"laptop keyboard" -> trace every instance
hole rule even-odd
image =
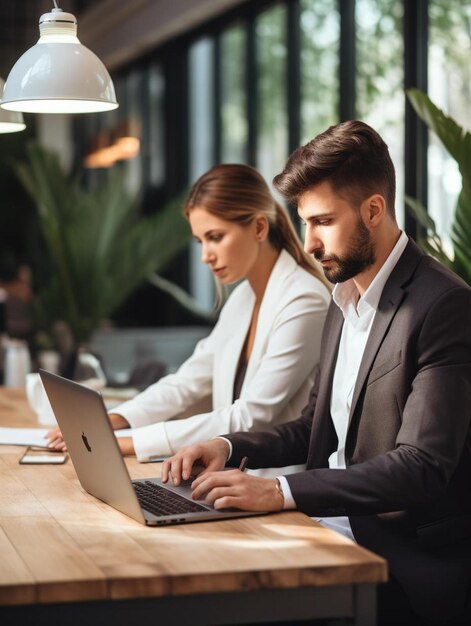
[[[208,509],[177,494],[150,481],[144,481],[133,484],[137,497],[142,508],[157,516],[161,516],[197,512],[204,511],[208,511]]]

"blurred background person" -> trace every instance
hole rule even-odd
[[[0,303],[2,303],[4,322],[4,331],[9,337],[23,339],[30,341],[33,330],[32,313],[31,309],[33,300],[32,278],[29,266],[10,256],[0,259]]]

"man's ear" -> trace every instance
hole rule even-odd
[[[367,198],[363,203],[362,209],[363,218],[366,224],[372,227],[377,226],[383,219],[387,211],[384,197],[380,194],[374,194]]]

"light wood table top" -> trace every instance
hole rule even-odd
[[[53,603],[222,593],[270,589],[282,589],[383,582],[387,577],[387,567],[384,560],[330,530],[323,528],[299,512],[287,512],[274,515],[162,527],[146,527],[91,496],[81,488],[70,459],[65,465],[27,466],[17,464],[24,447],[0,445],[0,605]],[[0,426],[32,426],[36,419],[27,404],[22,390],[0,388]],[[132,478],[159,476],[160,464],[140,464],[133,457],[126,462]]]

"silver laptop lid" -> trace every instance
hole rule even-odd
[[[86,491],[115,508],[140,522],[146,523],[131,481],[129,474],[112,429],[101,394],[93,390],[43,370],[39,370],[40,375],[57,421],[67,446],[80,483]]]
[[[259,515],[265,513],[234,510],[216,510],[205,503],[192,501],[190,485],[181,485],[177,488],[169,484],[162,487],[167,491],[173,492],[193,504],[200,505],[201,510],[193,511],[189,508],[187,512],[155,515],[141,508],[111,425],[101,394],[80,384],[40,369],[40,375],[81,484],[86,491],[120,511],[140,522],[152,525],[180,523]],[[160,478],[147,479],[161,485]]]

